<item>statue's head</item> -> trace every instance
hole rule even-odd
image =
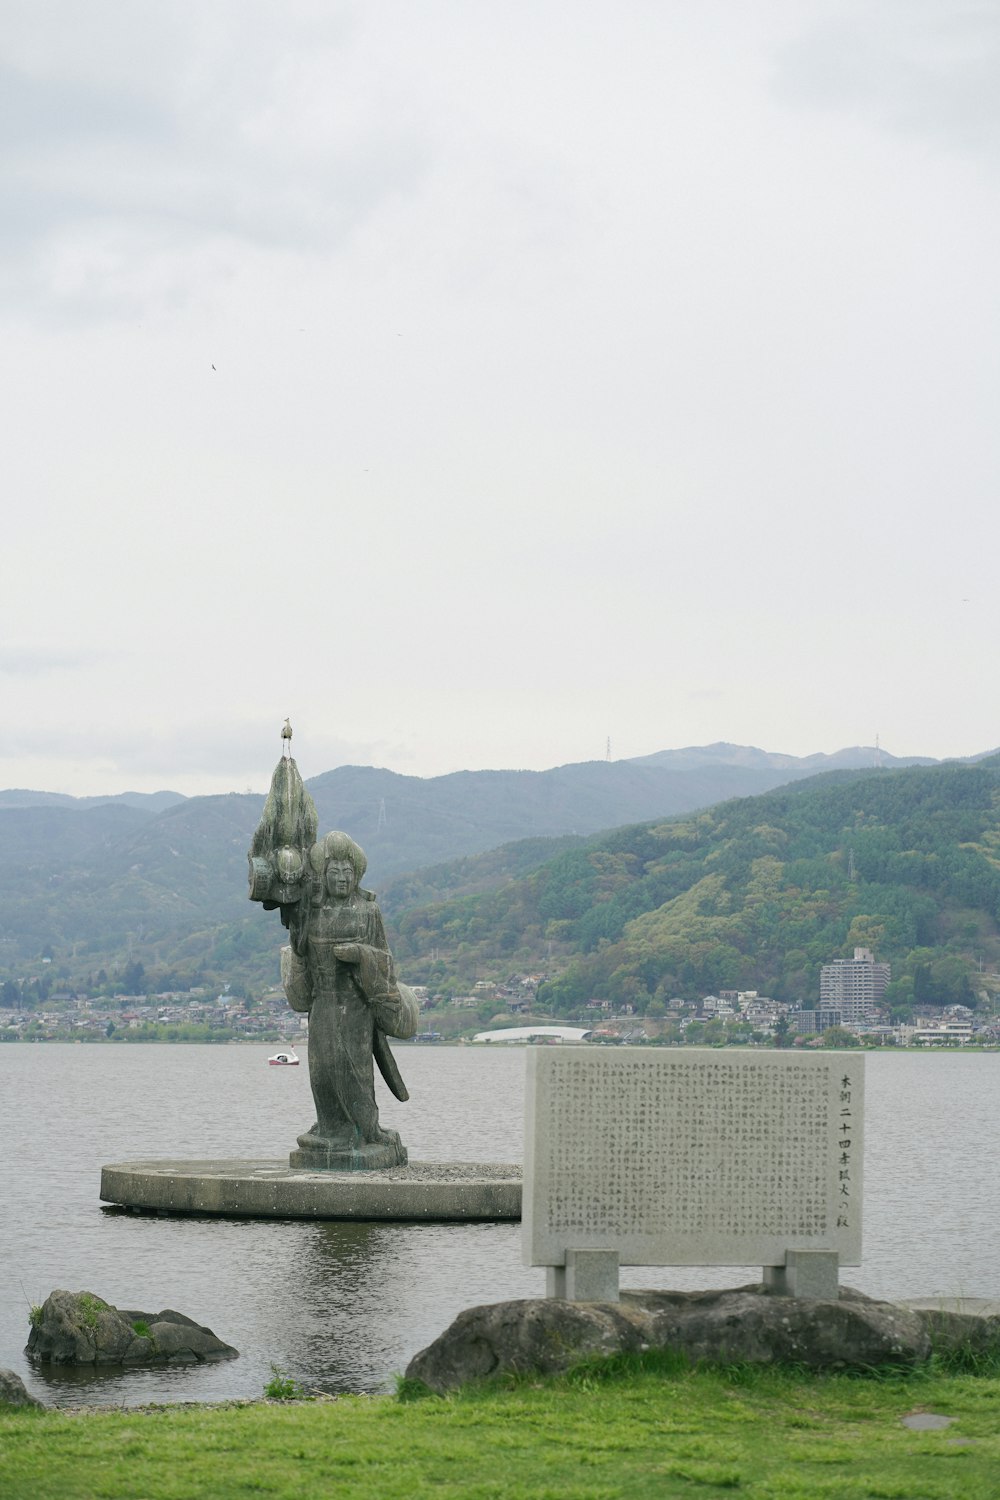
[[[332,896],[342,898],[350,895],[359,885],[367,864],[366,856],[359,846],[344,832],[334,831],[329,833],[310,850],[310,859],[317,874],[323,877],[324,892]]]

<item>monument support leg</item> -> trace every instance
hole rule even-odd
[[[572,1301],[619,1302],[619,1256],[617,1251],[567,1249],[565,1265],[546,1267],[546,1295]]]
[[[763,1267],[764,1289],[770,1294],[822,1300],[837,1300],[839,1296],[839,1259],[836,1252],[806,1251],[788,1250],[784,1265]]]

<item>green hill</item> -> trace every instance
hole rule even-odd
[[[0,828],[7,857],[0,865],[0,978],[42,977],[55,989],[86,985],[103,971],[108,978],[122,973],[130,959],[140,963],[166,988],[200,980],[206,972],[225,971],[229,951],[247,944],[264,962],[264,939],[255,951],[253,931],[241,938],[246,914],[246,848],[262,802],[258,797],[234,795],[181,800],[156,815],[119,804],[76,810],[57,805],[1,811]],[[53,962],[44,972],[39,965],[43,955]]]
[[[816,998],[820,964],[867,945],[894,965],[890,1001],[901,1011],[920,999],[974,1003],[981,969],[994,969],[1000,956],[1000,756],[980,763],[862,773],[834,772],[766,795],[728,802],[689,817],[623,828],[565,851],[531,874],[488,893],[400,912],[396,947],[410,974],[435,971],[430,955],[448,953],[467,976],[532,957],[562,971],[539,992],[539,1001],[558,1014],[593,998],[657,1008],[674,995],[690,997],[724,988],[751,988],[791,1002]]]

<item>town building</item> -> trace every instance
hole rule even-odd
[[[868,948],[855,948],[853,960],[837,960],[822,966],[820,978],[820,1010],[839,1011],[844,1026],[856,1025],[870,1019],[881,1000],[891,977],[891,965],[877,962]]]
[[[828,1007],[816,1009],[803,1009],[791,1012],[789,1019],[791,1028],[794,1034],[804,1036],[823,1033],[832,1028],[842,1025],[841,1012]]]
[[[973,1024],[971,1020],[960,1020],[943,1016],[940,1020],[922,1025],[903,1028],[904,1038],[907,1043],[918,1045],[964,1044],[973,1040]]]

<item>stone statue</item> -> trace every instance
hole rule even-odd
[[[291,941],[281,952],[281,975],[286,996],[293,1009],[309,1014],[309,1070],[317,1121],[298,1140],[299,1149],[289,1155],[292,1167],[333,1170],[384,1168],[407,1163],[407,1153],[397,1132],[381,1129],[374,1090],[374,1059],[394,1096],[405,1102],[408,1095],[387,1042],[386,1036],[411,1037],[416,1029],[418,1006],[410,988],[397,982],[376,897],[359,886],[367,864],[364,852],[343,832],[332,832],[317,841],[318,816],[293,759],[283,752],[250,851],[250,899],[261,901],[266,909],[278,908]]]

